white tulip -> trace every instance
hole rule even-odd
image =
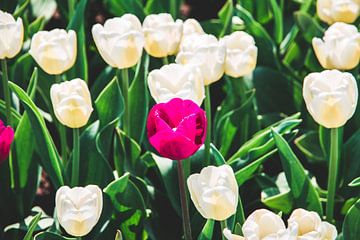
[[[193,174],[187,179],[187,183],[190,193],[191,198],[195,206],[202,216],[207,219],[212,219],[220,221],[224,220],[235,214],[238,202],[238,187],[233,170],[229,165],[223,165],[218,167],[210,166],[203,168],[199,174]]]
[[[157,103],[167,102],[173,98],[177,98],[188,99],[192,100],[200,106],[205,96],[204,93],[204,86],[202,76],[200,72],[197,67],[191,66],[185,66],[177,64],[172,64],[168,65],[165,65],[159,69],[154,70],[149,74],[148,81],[148,85],[152,96]]]
[[[79,237],[87,235],[93,228],[97,223],[101,215],[103,205],[102,190],[98,186],[94,185],[89,185],[85,187],[78,187],[70,188],[67,186],[63,186],[57,190],[55,202],[57,217],[61,226],[64,228],[67,233],[73,236]]]
[[[74,64],[76,59],[77,53],[77,42],[76,35],[75,31],[71,30],[67,32],[62,29],[54,29],[50,31],[40,31],[35,34],[34,35],[31,41],[30,51],[29,52],[42,69],[49,74],[54,74],[52,75],[60,74],[66,71],[71,68]]]
[[[182,20],[178,20],[174,21],[171,15],[166,13],[162,13],[160,14],[154,14],[148,15],[145,19],[143,23],[143,30],[145,37],[145,49],[150,56],[157,57],[165,57],[171,55],[173,55],[177,53],[182,36],[183,26]]]
[[[50,95],[55,115],[60,122],[65,125],[71,128],[79,128],[86,125],[93,110],[91,100],[90,93],[87,85],[84,80],[78,79],[73,80],[64,82],[57,84],[52,85],[50,91]]]
[[[230,230],[226,228],[223,230],[223,234],[227,240],[245,240],[245,238],[241,236],[234,234],[232,234]]]
[[[100,54],[107,64],[115,68],[122,69],[131,67],[137,64],[141,58],[144,45],[144,37],[140,21],[135,15],[130,14],[126,14],[121,17],[117,17],[107,20],[104,25],[98,24],[94,25],[92,29],[92,33],[95,43]]]
[[[258,50],[256,46],[255,47],[255,42],[253,37],[247,33],[242,31],[237,31],[225,37],[220,41],[224,41],[226,46],[225,74],[236,78],[244,76],[249,74],[256,68]]]
[[[317,0],[317,13],[319,17],[322,21],[326,22],[329,24],[331,24],[335,22],[339,22],[352,23],[356,20],[359,15],[360,11],[360,1],[358,0]]]
[[[185,20],[185,21],[183,24],[183,34],[182,36],[183,38],[189,36],[193,34],[197,34],[200,35],[205,34],[205,33],[199,22],[195,19],[190,18],[190,19]]]
[[[15,21],[14,17],[10,14],[0,10],[0,59],[11,58],[18,54],[21,49],[23,41],[24,33],[24,29],[22,20],[20,17]]]
[[[176,58],[176,62],[183,65],[190,64],[199,67],[203,76],[205,85],[208,85],[219,80],[223,76],[224,72],[224,67],[226,51],[224,43],[218,41],[215,36],[209,34],[197,35],[199,34],[194,34],[185,38],[182,43],[181,48]]]
[[[307,109],[317,123],[328,128],[335,128],[343,126],[353,115],[356,109],[358,98],[358,90],[355,78],[349,73],[343,73],[337,70],[327,70],[320,73],[312,73],[305,77],[303,85],[303,95]]]
[[[346,70],[351,69],[355,67],[359,64],[360,54],[360,34],[355,26],[344,23],[335,23],[326,30],[323,39],[315,38],[311,41],[316,55],[319,61],[323,68],[328,69],[333,69]]]

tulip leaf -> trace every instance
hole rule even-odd
[[[356,187],[360,186],[360,177],[357,177],[357,178],[350,182],[348,185],[352,187]]]
[[[324,31],[320,25],[307,13],[303,11],[298,11],[294,13],[295,17],[295,21],[300,30],[303,34],[304,37],[307,42],[311,43],[313,38],[316,37],[322,37]]]
[[[11,111],[13,123],[14,126],[11,127],[16,127],[21,118],[20,114],[13,108],[11,108]],[[6,105],[4,101],[0,99],[0,113],[1,119],[6,119]]]
[[[343,180],[345,184],[348,184],[356,178],[359,177],[360,169],[360,160],[359,162],[360,156],[360,130],[357,130],[345,143],[343,146],[343,157],[344,155],[343,161],[340,161],[340,171],[339,178],[341,175],[344,179]]]
[[[78,238],[70,238],[64,237],[55,233],[49,232],[42,232],[40,233],[36,235],[35,234],[34,240],[75,240]]]
[[[269,1],[274,17],[274,36],[276,43],[280,44],[283,38],[283,20],[282,11],[276,0],[271,0]]]
[[[357,239],[360,235],[360,227],[359,229],[360,221],[360,200],[358,200],[349,210],[346,215],[343,224],[343,229],[342,227],[343,235],[343,239],[346,240],[353,240]]]
[[[25,240],[32,240],[32,236],[35,229],[37,225],[40,220],[42,213],[43,212],[39,212],[32,220],[30,224],[29,229],[24,238],[22,239]]]
[[[314,162],[314,163],[322,161],[326,161],[326,158],[322,150],[319,139],[319,135],[316,131],[313,131],[306,133],[294,140],[297,147],[301,150],[310,162]]]
[[[223,37],[226,34],[230,32],[232,23],[232,18],[234,14],[234,8],[233,1],[231,0],[227,0],[226,2],[218,14],[221,22],[222,22],[223,25],[222,30],[219,37]]]
[[[215,221],[211,219],[208,219],[205,224],[199,236],[198,235],[198,240],[209,240],[213,239],[213,233],[214,229]]]
[[[145,18],[144,8],[141,0],[134,0],[130,1],[126,0],[104,0],[104,5],[113,15],[117,16],[121,16],[127,13],[130,13],[135,15],[140,18],[140,22],[141,21]]]
[[[274,210],[279,211],[280,211],[286,214],[290,214],[293,208],[293,197],[291,193],[289,192],[283,192],[285,193],[280,193],[273,196],[270,196],[261,200],[266,206]]]

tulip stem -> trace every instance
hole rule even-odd
[[[169,64],[168,57],[166,56],[162,58],[163,62],[163,65],[168,65]]]
[[[337,128],[332,128],[331,131],[331,137],[330,156],[329,165],[328,184],[328,188],[326,213],[326,220],[331,223],[333,220],[334,209],[334,205],[336,190],[337,174],[338,170],[339,150],[338,152],[339,142],[339,129]]]
[[[226,240],[225,236],[223,234],[224,229],[228,228],[227,227],[227,221],[225,220],[221,221],[220,222],[221,227],[221,231],[222,239],[225,240]]]
[[[187,195],[185,186],[184,169],[183,171],[182,161],[180,160],[181,161],[177,161],[178,169],[178,178],[180,194],[181,205],[182,213],[183,226],[184,232],[185,240],[192,240],[191,230],[189,212],[187,200]]]
[[[79,130],[78,128],[74,128],[73,131],[73,151],[72,170],[72,177],[71,182],[73,187],[78,186],[79,182],[79,175],[80,149],[80,145]]]
[[[60,137],[61,153],[61,157],[64,164],[65,166],[67,159],[67,140],[66,131],[66,127],[60,123],[58,123],[58,129]],[[57,75],[55,75],[55,82],[57,83],[61,83],[62,81],[61,75],[59,74]]]
[[[126,68],[121,70],[121,78],[122,87],[121,85],[124,101],[125,107],[123,119],[123,129],[127,136],[131,137],[130,126],[130,114],[128,94],[129,88],[129,82],[128,69]]]
[[[205,102],[205,108],[207,120],[207,130],[205,144],[205,159],[204,159],[206,164],[204,165],[208,165],[210,162],[210,153],[211,135],[212,124],[211,117],[211,103],[210,90],[210,86],[208,85],[206,86],[205,87],[205,91],[206,95]]]

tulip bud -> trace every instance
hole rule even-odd
[[[256,46],[255,47],[255,42],[253,37],[247,33],[242,31],[238,31],[224,37],[221,41],[225,42],[226,49],[225,74],[235,78],[241,77],[249,74],[255,69],[257,61],[257,56],[258,50]]]
[[[185,66],[177,64],[172,64],[168,65],[165,65],[159,69],[154,70],[149,74],[148,81],[148,85],[152,96],[157,103],[167,102],[173,98],[177,98],[188,99],[193,101],[200,106],[204,98],[204,86],[202,76],[198,68],[191,66]]]
[[[73,80],[64,82],[59,84],[55,84],[51,86],[50,93],[51,99],[55,115],[62,124],[67,126],[71,128],[79,128],[86,125],[93,110],[91,100],[90,93],[88,87],[84,81],[78,78]]]
[[[143,23],[143,30],[145,37],[145,49],[150,56],[157,57],[165,57],[171,55],[173,55],[177,53],[182,36],[183,26],[182,20],[178,20],[174,21],[171,15],[166,13],[162,13],[160,14],[154,14],[148,15],[145,19]]]
[[[191,19],[187,19],[183,24],[183,37],[189,36],[193,34],[198,34],[200,35],[205,34],[205,33],[199,22],[195,19],[189,18]]]
[[[324,69],[335,69],[346,70],[351,69],[355,67],[359,64],[360,54],[360,34],[355,26],[343,23],[335,23],[328,28],[325,33],[323,39],[317,38],[313,38],[312,42],[313,47],[318,60]]]
[[[13,129],[9,126],[6,127],[2,121],[0,119],[0,164],[8,158],[11,147],[14,137],[14,133]]]
[[[209,219],[213,219],[219,221],[225,220],[237,212],[236,211],[238,200],[238,187],[233,170],[229,165],[223,165],[218,167],[210,166],[203,168],[199,174],[193,174],[189,176],[187,183],[192,201],[197,209],[204,218]]]
[[[328,128],[335,128],[343,126],[352,116],[356,109],[358,98],[358,90],[355,78],[349,73],[343,73],[337,70],[327,70],[320,73],[312,73],[305,77],[303,85],[303,95],[308,111],[317,123]]]
[[[62,29],[54,29],[50,31],[40,31],[35,34],[34,35],[31,41],[30,51],[29,52],[42,69],[49,74],[55,75],[60,74],[66,71],[71,68],[74,64],[76,59],[77,51],[77,44],[76,35],[75,31],[71,30],[67,32]]]
[[[117,17],[107,20],[103,26],[99,24],[94,25],[92,29],[92,33],[96,46],[105,62],[109,65],[115,68],[122,69],[131,67],[137,64],[141,58],[144,45],[144,37],[140,21],[135,15],[130,14],[126,14],[121,17]]]
[[[102,190],[98,186],[94,185],[89,185],[85,187],[78,187],[70,188],[67,186],[63,186],[57,190],[55,202],[57,217],[60,224],[65,230],[69,234],[73,236],[80,237],[87,235],[93,228],[97,223],[101,215],[103,205]]]
[[[321,20],[330,24],[337,22],[353,23],[357,18],[359,16],[360,8],[360,1],[358,0],[317,0],[317,14]]]
[[[180,51],[176,58],[176,62],[183,65],[190,64],[199,67],[199,68],[204,79],[204,84],[208,85],[219,80],[223,76],[224,72],[224,67],[226,51],[224,43],[218,41],[215,36],[208,34],[198,35],[197,34],[186,37],[182,43]]]
[[[232,234],[230,230],[226,228],[223,230],[223,234],[227,240],[245,240],[245,238],[241,236],[234,234]]]
[[[20,17],[15,21],[14,17],[10,14],[0,10],[0,59],[11,58],[18,54],[21,49],[23,41],[24,33],[24,29],[22,20]]]

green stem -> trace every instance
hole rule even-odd
[[[170,13],[175,20],[177,17],[177,9],[176,0],[170,0]]]
[[[163,64],[164,65],[168,65],[169,64],[168,57],[166,56],[162,58]]]
[[[61,75],[59,74],[57,75],[55,75],[55,82],[57,83],[61,83],[62,81]]]
[[[68,145],[67,143],[66,128],[65,126],[58,122],[58,129],[60,137],[61,150],[61,154],[62,160],[64,164],[65,165],[67,161],[67,155],[68,151],[67,147]],[[55,82],[57,83],[61,83],[62,81],[61,75],[59,74],[57,75],[55,75]]]
[[[331,223],[333,221],[334,209],[334,203],[336,192],[336,187],[337,177],[338,167],[339,153],[338,149],[339,145],[339,129],[337,128],[332,128],[331,131],[331,136],[330,157],[329,164],[328,185],[328,189],[327,187],[328,192],[327,199],[326,216],[326,220]]]
[[[227,227],[227,223],[226,220],[222,220],[224,221],[220,221],[221,227],[221,231],[222,239],[225,240],[226,240],[225,236],[223,234],[224,229],[228,228]]]
[[[184,232],[185,240],[192,240],[191,231],[190,221],[189,212],[187,201],[187,198],[185,184],[184,172],[182,164],[182,160],[179,160],[177,166],[178,164],[178,178],[180,194],[181,205],[182,213],[183,226]]]
[[[205,87],[206,96],[205,101],[205,108],[207,120],[207,130],[205,144],[205,165],[208,165],[210,162],[210,148],[212,131],[211,110],[211,103],[210,86],[208,85],[206,86]]]
[[[75,11],[75,2],[77,1],[73,0],[68,0],[68,8],[69,20],[72,19],[73,16]]]
[[[240,194],[239,195],[239,200],[237,210],[238,218],[236,219],[238,219],[240,224],[241,224],[242,226],[245,221],[245,215],[243,206]]]
[[[241,132],[241,138],[243,139],[242,143],[246,142],[248,140],[249,130],[249,114],[246,114],[243,118],[243,122]],[[246,94],[247,90],[246,84],[244,78],[240,78],[240,96],[241,104],[243,104],[246,102],[247,98]]]
[[[130,121],[129,102],[128,96],[129,86],[129,82],[128,69],[122,69],[121,72],[121,87],[124,100],[125,108],[123,118],[123,129],[126,134],[130,137],[131,137]]]
[[[74,128],[73,131],[73,150],[72,169],[72,177],[71,182],[73,187],[78,186],[79,182],[79,173],[80,155],[80,147],[79,130],[78,128]]]

